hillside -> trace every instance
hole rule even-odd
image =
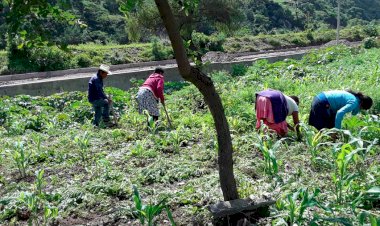
[[[304,0],[241,0],[237,1],[215,0],[210,1],[201,0],[198,9],[184,21],[189,24],[182,28],[189,29],[208,34],[216,32],[226,32],[231,34],[245,34],[274,33],[294,30],[315,29],[323,27],[336,27],[336,8],[335,1],[321,0],[312,1]],[[88,26],[83,29],[77,27],[65,26],[51,22],[47,25],[52,27],[52,35],[58,40],[71,44],[77,44],[90,42],[99,43],[115,43],[124,44],[137,41],[151,41],[152,37],[162,35],[163,26],[154,19],[157,15],[155,7],[148,0],[142,10],[128,19],[119,11],[117,1],[113,0],[80,0],[70,1],[71,5],[60,3],[60,7],[72,13]],[[363,24],[380,19],[380,2],[376,0],[350,0],[342,2],[342,26]],[[6,25],[5,16],[8,9],[5,2],[0,1],[0,45],[0,49],[5,48],[6,42]],[[179,18],[184,17],[179,10]],[[220,11],[215,11],[216,6]]]

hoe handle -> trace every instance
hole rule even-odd
[[[164,109],[168,122],[170,127],[173,128],[172,124],[166,109],[165,104],[163,104]]]

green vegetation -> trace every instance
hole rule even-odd
[[[72,92],[43,97],[18,96],[13,98],[1,96],[0,103],[0,195],[0,224],[7,224],[30,220],[37,222],[60,222],[64,224],[76,224],[106,222],[110,224],[138,224],[146,216],[149,208],[170,207],[171,214],[148,215],[160,225],[168,225],[171,217],[180,225],[208,223],[212,220],[206,206],[223,199],[220,189],[217,165],[217,145],[212,118],[200,94],[195,87],[186,83],[171,83],[168,87],[166,105],[174,127],[171,131],[164,117],[154,132],[147,129],[144,115],[138,115],[133,97],[139,87],[133,87],[129,92],[107,87],[107,92],[113,95],[114,108],[121,116],[119,128],[105,129],[95,129],[91,124],[92,111],[85,92]],[[235,173],[240,194],[243,198],[251,195],[255,197],[268,196],[279,200],[271,210],[271,217],[258,221],[259,226],[271,222],[279,225],[289,223],[320,225],[343,223],[350,225],[363,225],[378,221],[380,213],[379,198],[380,170],[379,165],[380,109],[379,76],[380,49],[360,49],[337,46],[310,53],[299,61],[287,60],[271,64],[262,60],[247,69],[244,75],[233,76],[226,72],[218,72],[211,75],[222,98],[233,138]],[[319,137],[314,129],[306,125],[302,126],[303,141],[295,141],[295,133],[280,141],[276,138],[259,136],[255,130],[254,93],[268,87],[278,89],[288,94],[300,96],[300,114],[302,122],[306,122],[311,101],[318,92],[330,89],[348,89],[359,90],[374,98],[375,104],[368,114],[345,117],[343,124],[344,130],[338,132],[336,141],[325,134]],[[19,165],[10,155],[20,143],[30,155],[22,161],[26,174],[19,173]],[[133,184],[139,189],[138,199]],[[149,203],[145,208],[141,203]]]
[[[134,8],[129,10],[130,16],[124,16],[119,7],[120,0],[97,0],[61,1],[39,0],[25,4],[15,1],[0,0],[0,34],[10,34],[0,36],[0,49],[7,49],[7,61],[0,50],[0,74],[6,74],[58,70],[83,67],[96,66],[102,63],[115,64],[168,59],[173,59],[172,50],[167,39],[162,33],[164,27],[159,17],[157,9],[153,1],[142,1]],[[336,13],[336,2],[324,0],[311,1],[301,0],[294,1],[252,0],[229,1],[225,0],[201,0],[199,1],[186,1],[186,7],[182,7],[183,1],[170,1],[180,25],[182,37],[189,47],[189,55],[193,56],[196,63],[202,55],[209,51],[239,52],[254,51],[323,44],[335,39]],[[341,21],[343,28],[341,37],[352,41],[365,40],[366,49],[379,45],[375,38],[380,33],[378,25],[380,5],[376,0],[349,0],[342,2]],[[51,48],[50,44],[56,45],[61,48]]]
[[[320,0],[313,1],[303,0],[286,1],[278,0],[241,0],[237,1],[215,0],[200,0],[199,4],[195,4],[192,11],[187,9],[188,17],[176,0],[171,2],[177,17],[181,18],[182,31],[189,39],[192,30],[209,35],[215,33],[237,34],[254,35],[261,33],[283,33],[288,31],[336,27],[336,1]],[[143,1],[143,5],[134,11],[131,17],[126,18],[119,10],[119,1],[113,0],[80,0],[76,1],[64,2],[47,1],[61,9],[74,15],[83,23],[87,25],[82,27],[65,24],[60,21],[50,21],[46,23],[46,27],[52,28],[50,34],[58,43],[77,44],[92,42],[99,44],[127,44],[133,42],[149,42],[152,37],[161,35],[164,26],[159,20],[157,9],[152,1]],[[380,5],[377,0],[347,0],[342,2],[341,21],[343,26],[365,25],[370,21],[379,19]],[[8,10],[8,1],[0,1],[0,34],[5,34],[7,27],[6,14]],[[6,48],[6,36],[0,36],[0,49]]]
[[[102,63],[111,64],[119,64],[141,62],[163,60],[173,58],[173,53],[171,47],[168,42],[163,42],[156,38],[154,38],[152,43],[138,43],[126,45],[110,44],[112,45],[104,45],[92,43],[69,46],[70,53],[54,48],[42,48],[26,53],[29,54],[28,63],[23,61],[15,60],[11,63],[13,70],[9,70],[7,66],[7,59],[5,51],[0,51],[0,74],[32,72],[37,71],[46,71],[85,67],[97,66]],[[235,37],[227,38],[223,34],[209,36],[199,33],[194,33],[193,44],[199,51],[194,52],[194,55],[202,55],[209,51],[220,51],[230,53],[267,50],[302,46],[319,45],[335,39],[335,31],[330,29],[322,30],[280,34]],[[366,49],[380,46],[380,40],[371,35],[379,30],[379,26],[357,26],[343,29],[341,30],[341,38],[351,41],[356,41],[363,40],[363,45]],[[244,67],[237,67],[236,66],[231,74],[235,76],[247,71]],[[375,31],[371,30],[374,27]]]

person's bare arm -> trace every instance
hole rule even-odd
[[[294,125],[295,130],[297,134],[297,138],[300,139],[301,139],[301,136],[299,126],[300,121],[299,120],[299,116],[298,112],[293,112],[292,114]]]

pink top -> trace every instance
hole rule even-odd
[[[164,76],[160,74],[156,73],[152,73],[148,78],[143,84],[142,87],[151,90],[154,95],[156,98],[161,100],[161,103],[164,103]]]
[[[272,109],[272,104],[269,98],[261,96],[258,96],[256,100],[256,116],[257,120],[256,125],[256,129],[259,129],[261,126],[261,121],[263,121],[269,128],[270,129],[276,131],[276,133],[282,136],[285,136],[288,132],[287,124],[286,120],[283,121],[279,123],[275,123],[274,117]]]

